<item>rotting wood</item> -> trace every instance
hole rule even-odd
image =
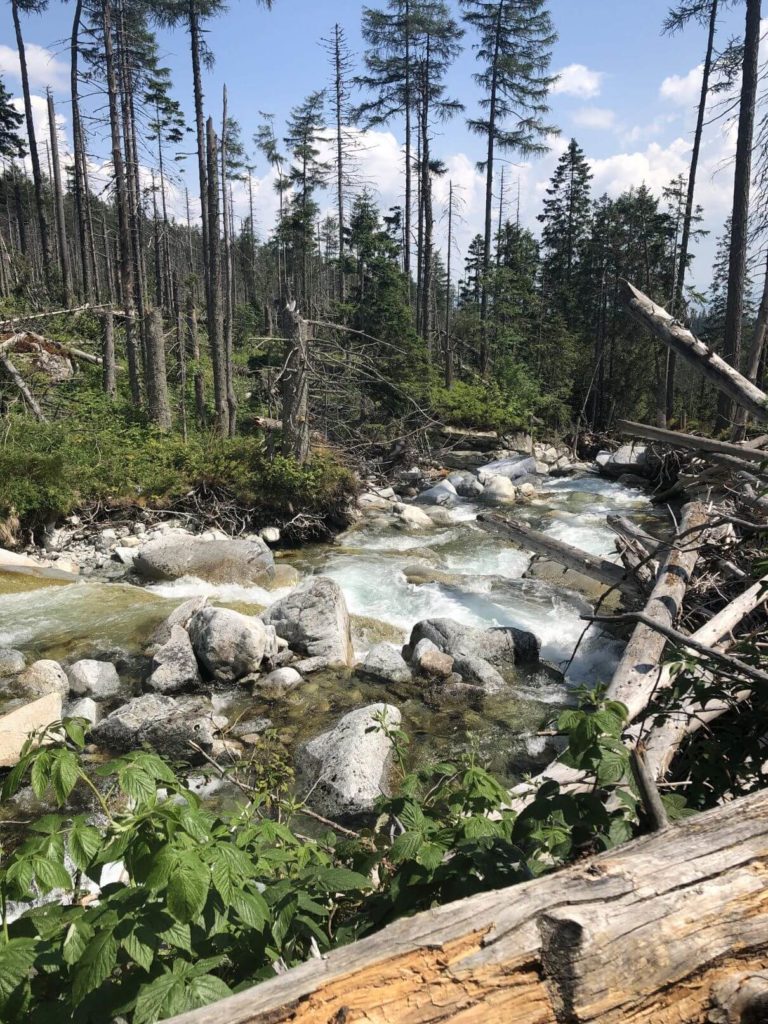
[[[538,555],[542,555],[609,587],[614,587],[634,598],[642,594],[642,588],[629,572],[604,558],[590,554],[547,535],[534,530],[524,523],[513,521],[497,513],[478,515],[477,525],[486,532],[503,537]]]
[[[446,1024],[669,1024],[706,1024],[713,996],[733,973],[758,973],[768,965],[768,793],[762,791],[556,873],[509,889],[477,895],[394,923],[383,931],[208,1007],[170,1019],[171,1024]]]
[[[740,459],[761,462],[768,460],[768,453],[761,451],[757,448],[669,430],[632,421],[618,420],[616,426],[619,433],[635,438],[659,442],[669,447],[711,453],[730,455]]]
[[[662,342],[695,367],[722,392],[730,397],[756,419],[762,422],[768,422],[768,396],[713,351],[664,309],[627,281],[620,281],[622,298],[628,310],[633,317],[652,331]]]
[[[17,369],[8,357],[5,352],[0,351],[0,364],[6,372],[21,394],[35,417],[40,422],[45,422],[46,418],[40,406],[21,375]]]

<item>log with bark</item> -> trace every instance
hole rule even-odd
[[[768,965],[768,795],[761,791],[556,873],[505,890],[481,894],[395,922],[383,931],[208,1007],[170,1019],[173,1024],[446,1024],[710,1024],[710,1010],[739,990],[745,1015],[765,996],[765,985],[746,992],[744,975],[757,975]]]
[[[768,460],[768,453],[752,446],[721,441],[709,438],[665,429],[632,421],[617,420],[617,429],[620,433],[630,437],[659,442],[671,448],[709,453],[718,453],[735,457],[742,460],[751,460],[759,463]]]

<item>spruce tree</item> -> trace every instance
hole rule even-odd
[[[22,114],[12,104],[11,97],[0,75],[0,157],[11,159],[24,157],[26,151],[23,139],[19,132],[24,119]]]

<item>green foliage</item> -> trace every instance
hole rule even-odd
[[[529,427],[532,416],[540,406],[542,399],[540,389],[520,364],[510,364],[507,369],[507,383],[517,385],[503,388],[498,381],[478,382],[457,381],[449,388],[436,385],[430,389],[430,406],[435,417],[448,425],[486,429],[502,430]]]

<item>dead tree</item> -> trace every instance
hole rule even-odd
[[[103,389],[106,395],[113,401],[116,396],[116,366],[114,332],[114,316],[111,310],[106,310],[103,316],[102,367],[103,365]]]
[[[167,383],[167,373],[163,324],[161,311],[156,308],[151,311],[149,329],[147,333],[146,376],[147,408],[150,419],[162,430],[170,430],[172,422]]]
[[[309,397],[307,328],[294,300],[285,304],[282,316],[283,335],[286,340],[286,357],[280,380],[282,397],[283,453],[292,456],[302,465],[309,457],[310,439],[308,401]]]

